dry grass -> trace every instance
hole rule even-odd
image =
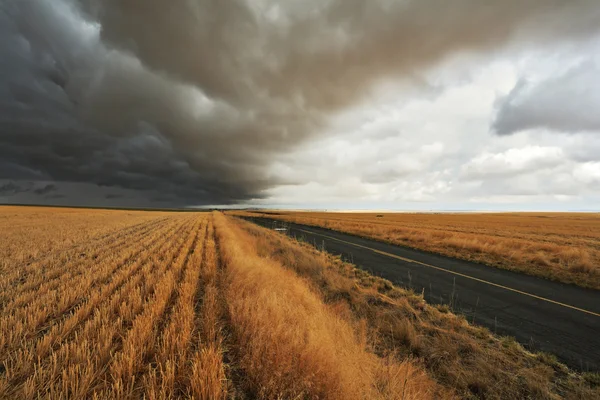
[[[225,217],[219,216],[216,220],[219,241],[226,270],[225,291],[233,333],[236,340],[240,365],[245,373],[245,387],[258,398],[317,398],[338,399],[361,398],[430,398],[441,396],[443,392],[421,371],[410,363],[381,358],[369,351],[363,329],[357,329],[327,307],[320,296],[312,290],[309,283],[271,258],[256,255],[257,246],[251,237],[235,226],[229,225]],[[407,376],[404,381],[395,378]]]
[[[0,399],[72,398],[77,399],[155,399],[178,398],[209,399],[432,399],[462,397],[497,398],[589,398],[599,395],[597,375],[575,375],[550,356],[529,354],[513,341],[492,336],[488,331],[470,326],[464,319],[425,305],[421,298],[276,233],[215,213],[153,213],[8,207],[0,210],[0,221],[4,221],[3,240],[3,272],[0,276]],[[40,219],[40,227],[34,226],[31,214]],[[54,236],[53,225],[60,233]]]
[[[195,351],[191,357],[192,366],[188,379],[190,383],[191,396],[197,399],[208,400],[212,399],[217,400],[227,398],[228,385],[223,357],[223,334],[222,336],[224,307],[218,281],[220,276],[218,256],[214,235],[214,228],[211,222],[207,230],[207,239],[204,250],[204,254],[201,270],[201,281],[204,289],[200,311],[197,316],[196,324],[200,327],[194,342]]]
[[[5,272],[0,279],[0,398],[166,398],[193,394],[198,384],[194,377],[193,362],[202,321],[198,307],[203,289],[200,277],[205,264],[206,247],[215,246],[210,214],[155,213],[56,209],[18,209],[11,207],[6,209],[14,228],[4,239],[13,257],[4,259]],[[39,218],[41,227],[32,227],[29,212]],[[41,253],[30,250],[38,245],[47,252]],[[30,235],[36,246],[23,242]],[[60,231],[60,235],[53,235],[52,227]]]
[[[463,318],[427,305],[420,296],[393,286],[389,281],[376,277],[302,243],[294,242],[284,236],[240,220],[238,224],[253,238],[252,247],[259,249],[259,255],[289,269],[305,279],[321,297],[333,313],[350,325],[366,327],[366,341],[377,355],[397,363],[406,360],[413,360],[412,364],[423,365],[426,372],[439,383],[464,398],[509,399],[532,398],[547,399],[570,398],[575,399],[600,398],[600,382],[594,374],[577,374],[556,361],[555,357],[545,354],[532,354],[511,339],[497,337],[484,328],[472,326]],[[397,384],[402,381],[397,375],[392,381]]]
[[[179,398],[210,399],[243,398],[345,398],[420,399],[452,397],[452,393],[432,380],[420,364],[403,355],[379,352],[370,338],[367,320],[356,321],[343,317],[312,282],[270,256],[261,254],[257,241],[231,219],[219,214],[197,213],[171,213],[7,207],[0,209],[3,263],[0,278],[0,398],[149,399]]]
[[[600,213],[544,213],[464,214],[356,213],[279,212],[253,213],[253,215],[262,214],[268,217],[327,228],[467,260],[590,288],[600,289]]]
[[[94,241],[105,243],[111,243],[107,239],[116,240],[128,232],[125,228],[134,229],[139,228],[148,222],[161,220],[167,217],[167,213],[153,213],[138,211],[125,211],[59,208],[2,206],[0,212],[0,271],[3,271],[5,267],[17,263],[30,263],[42,258],[53,260],[70,253],[66,250],[89,249],[94,246]]]

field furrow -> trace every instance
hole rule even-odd
[[[124,297],[137,290],[141,293],[140,289],[153,265],[152,258],[164,252],[171,245],[171,237],[190,230],[190,222],[183,220],[173,226],[169,226],[162,230],[157,230],[149,239],[150,243],[155,240],[154,244],[146,248],[142,254],[125,268],[116,273],[111,281],[105,285],[96,287],[89,295],[86,301],[63,321],[55,325],[44,335],[40,337],[35,337],[26,342],[22,342],[18,352],[11,355],[4,363],[6,371],[5,378],[12,382],[23,380],[29,374],[33,372],[34,363],[39,370],[44,365],[43,361],[51,354],[55,355],[56,346],[63,346],[63,342],[74,338],[81,339],[83,330],[93,331],[101,327],[97,324],[103,311],[112,310],[107,316],[114,315],[120,308],[127,309],[122,306]]]
[[[193,220],[184,221],[184,230],[179,230],[180,234],[169,238],[145,260],[141,268],[118,290],[109,299],[96,308],[92,318],[83,324],[82,328],[72,335],[72,339],[62,344],[41,363],[37,363],[33,372],[18,389],[25,398],[36,388],[45,388],[44,393],[51,398],[82,397],[94,384],[98,385],[100,376],[106,376],[107,366],[111,362],[113,352],[119,348],[125,332],[133,326],[133,321],[139,316],[148,301],[154,294],[157,289],[157,284],[165,274],[171,259],[169,254],[182,248],[185,238],[193,232]]]
[[[71,282],[78,285],[75,290],[70,290],[69,297],[76,299],[80,293],[84,293],[87,288],[101,284],[104,280],[109,279],[112,273],[135,257],[149,242],[150,233],[161,228],[156,226],[154,230],[142,231],[130,239],[136,241],[142,246],[136,248],[125,242],[117,248],[109,249],[100,256],[90,260],[86,263],[82,263],[77,267],[69,268],[68,264],[64,268],[65,272],[36,288],[32,288],[17,295],[12,301],[7,303],[3,311],[7,313],[20,309],[29,311],[41,305],[62,303],[63,308],[69,306],[68,298],[63,297],[64,288],[64,282]]]
[[[3,207],[3,212],[0,216],[0,239],[5,245],[0,248],[0,267],[5,273],[8,266],[24,266],[28,263],[56,252],[60,253],[105,235],[111,235],[120,230],[138,224],[165,217],[169,218],[174,215],[168,213],[124,212],[113,210],[86,210],[88,211],[62,209]]]
[[[105,258],[131,244],[131,240],[160,228],[167,220],[160,219],[141,224],[132,229],[127,228],[92,246],[87,246],[84,253],[81,248],[62,253],[55,259],[45,259],[39,262],[33,262],[23,269],[16,268],[14,273],[3,276],[0,282],[0,289],[9,287],[13,288],[12,302],[6,302],[7,297],[0,297],[0,310],[12,305],[17,306],[28,303],[32,293],[42,293],[58,286],[61,282],[85,271],[86,267],[92,262],[96,264],[102,263]]]
[[[145,364],[156,344],[158,327],[168,310],[169,302],[182,275],[182,271],[185,265],[185,258],[181,254],[187,252],[196,240],[201,222],[198,218],[193,229],[187,236],[181,246],[175,246],[165,252],[165,256],[169,261],[162,263],[160,268],[165,271],[159,281],[154,284],[155,288],[151,296],[147,298],[140,313],[133,321],[127,332],[122,334],[123,342],[116,347],[119,351],[113,355],[111,362],[107,366],[106,378],[100,388],[95,388],[94,392],[102,398],[120,398],[133,395],[137,382]]]
[[[0,317],[0,331],[7,332],[0,341],[2,350],[11,348],[11,343],[21,341],[46,330],[52,325],[54,320],[63,315],[70,313],[87,298],[89,290],[93,285],[100,286],[114,278],[114,274],[122,268],[126,267],[128,262],[136,257],[156,238],[152,236],[146,236],[139,239],[141,246],[132,246],[123,249],[123,253],[114,253],[108,254],[106,259],[95,267],[89,266],[87,268],[89,275],[81,274],[63,282],[63,286],[37,296],[26,306],[21,308],[10,314],[6,314]],[[72,286],[64,284],[69,281]]]
[[[139,381],[137,392],[141,392],[149,399],[160,399],[171,398],[177,394],[180,395],[184,393],[180,386],[184,379],[183,373],[187,362],[187,351],[189,347],[194,327],[194,316],[195,296],[198,290],[200,273],[204,250],[206,245],[208,224],[205,223],[200,229],[197,239],[188,250],[184,260],[185,266],[183,277],[172,296],[170,309],[166,311],[167,317],[163,318],[163,323],[159,324],[157,331],[158,340],[149,363],[148,369]]]
[[[62,247],[56,246],[51,251],[41,254],[36,258],[30,258],[20,264],[16,263],[10,264],[14,267],[19,268],[30,269],[54,257],[58,254],[87,249],[106,245],[108,243],[112,242],[115,238],[123,236],[123,234],[131,234],[138,230],[151,225],[167,221],[169,217],[157,217],[121,227],[117,229],[113,229],[107,232],[99,232],[84,240],[75,242],[67,247]]]
[[[204,289],[202,293],[197,293],[197,309],[195,320],[196,329],[190,350],[192,351],[188,368],[184,375],[185,387],[181,393],[196,399],[207,400],[217,400],[226,398],[229,388],[224,359],[224,354],[222,328],[224,316],[222,292],[219,286],[218,252],[215,240],[214,227],[211,223],[209,227],[200,274],[201,286]]]

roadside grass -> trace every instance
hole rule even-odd
[[[261,256],[278,262],[306,279],[319,294],[332,312],[358,329],[364,329],[367,342],[376,354],[382,357],[390,357],[399,362],[406,360],[423,367],[432,378],[462,398],[510,399],[523,398],[555,399],[562,398],[600,398],[600,389],[597,384],[597,374],[577,374],[557,361],[554,356],[543,353],[535,354],[529,352],[511,338],[497,337],[487,329],[469,324],[465,318],[451,313],[449,309],[427,305],[420,295],[394,286],[388,281],[371,275],[337,258],[316,250],[312,246],[294,241],[284,236],[239,219],[238,224],[253,237],[252,247],[258,249]]]
[[[527,213],[484,214],[466,213],[462,214],[358,213],[278,212],[255,212],[243,214],[237,211],[237,215],[259,216],[326,228],[461,259],[594,289],[600,289],[600,214],[554,213],[543,214]]]
[[[379,357],[370,351],[366,338],[366,326],[352,323],[326,304],[309,281],[298,276],[296,271],[284,268],[280,261],[257,252],[261,249],[250,235],[224,216],[216,215],[215,221],[222,258],[227,273],[224,292],[227,302],[240,365],[245,373],[247,390],[258,398],[325,398],[330,399],[369,398],[409,399],[450,398],[449,394],[436,385],[418,366],[407,359],[401,360],[383,354]]]

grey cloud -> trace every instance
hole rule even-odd
[[[210,95],[240,102],[255,101],[262,96],[268,102],[276,100],[293,107],[336,109],[356,100],[371,83],[389,75],[409,73],[416,68],[437,62],[453,52],[465,50],[481,50],[499,46],[514,37],[558,38],[580,36],[596,30],[600,11],[594,0],[565,1],[560,0],[494,1],[461,0],[450,2],[439,0],[405,1],[401,2],[348,0],[308,1],[301,4],[272,1],[250,2],[241,0],[219,2],[174,0],[166,13],[161,0],[151,0],[141,3],[111,0],[94,3],[95,16],[101,22],[103,38],[110,43],[134,53],[148,65],[199,85]]]
[[[57,193],[53,193],[46,196],[46,199],[53,200],[63,199],[66,198],[66,195]]]
[[[124,189],[114,186],[107,187],[95,184],[64,182],[51,183],[24,181],[14,181],[0,180],[0,204],[29,204],[66,205],[77,205],[93,207],[117,207],[121,206],[132,207],[170,207],[179,205],[177,196],[160,198],[156,191]]]
[[[29,188],[24,187],[13,182],[7,182],[0,185],[0,195],[5,196],[9,196],[14,195],[20,193],[29,191]]]
[[[511,134],[523,130],[537,128],[542,128],[554,131],[572,133],[589,131],[600,132],[600,115],[597,111],[600,107],[600,64],[589,61],[569,70],[561,76],[551,78],[541,82],[531,83],[524,81],[519,82],[507,96],[499,100],[497,112],[493,127],[496,132],[501,135]]]
[[[13,196],[25,193],[32,193],[39,196],[46,195],[57,190],[56,184],[43,184],[40,186],[34,182],[26,181],[6,181],[0,184],[0,195],[5,196]]]
[[[580,162],[600,161],[600,139],[599,135],[584,135],[581,139],[574,143],[568,145],[564,147],[568,153],[569,157],[575,161]]]
[[[599,11],[596,1],[543,0],[483,2],[476,0],[369,1],[337,0],[307,2],[174,0],[170,1],[6,0],[0,1],[0,167],[0,179],[33,179],[78,184],[131,189],[151,199],[176,205],[230,203],[263,197],[266,190],[289,182],[268,171],[273,160],[323,132],[327,115],[359,100],[373,84],[390,77],[408,77],[458,51],[485,51],[522,38],[540,41],[582,37],[595,30]]]
[[[57,188],[55,184],[46,184],[46,185],[34,189],[33,192],[38,195],[46,195],[57,190]]]

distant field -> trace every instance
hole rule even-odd
[[[590,288],[600,289],[600,213],[487,213],[483,214],[467,213],[454,214],[374,213],[268,212],[268,217],[310,225],[319,226],[437,253],[457,258],[476,262]]]
[[[498,398],[592,398],[600,396],[598,374],[575,374],[550,355],[529,353],[511,339],[497,337],[442,308],[427,306],[422,298],[277,233],[219,213],[183,213],[0,207],[0,235],[2,262],[0,280],[0,399],[72,398],[160,399],[178,397],[200,399],[250,398],[269,399],[393,399]]]

